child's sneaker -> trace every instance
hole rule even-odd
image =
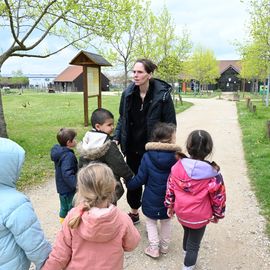
[[[132,221],[134,225],[139,223],[140,221],[139,217],[139,213],[135,214],[131,213],[130,211],[128,214]]]
[[[164,245],[164,244],[160,246],[160,253],[165,254],[167,254],[169,249],[169,246],[168,245]]]
[[[161,255],[159,253],[159,248],[157,247],[153,247],[149,245],[145,250],[145,254],[153,258],[157,258]]]

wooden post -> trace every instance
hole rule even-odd
[[[249,102],[249,107],[248,108],[250,112],[252,109],[252,104],[253,106],[252,101]]]
[[[246,100],[246,105],[248,109],[249,107],[249,105],[251,101],[250,97],[247,97]]]
[[[270,120],[267,120],[266,125],[267,131],[267,135],[270,140]]]
[[[83,66],[83,87],[84,95],[83,93],[84,99],[84,126],[87,127],[89,123],[88,112],[88,93],[87,76],[87,67],[85,66]]]
[[[101,80],[102,78],[100,77],[102,76],[101,73],[101,67],[100,66],[98,67],[99,73],[99,88],[98,103],[98,108],[101,108],[102,107],[101,96],[101,87],[102,89]]]
[[[252,112],[255,113],[256,111],[256,105],[253,105],[252,108]]]

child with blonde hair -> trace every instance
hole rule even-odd
[[[168,209],[168,216],[172,217],[175,213],[184,230],[183,242],[184,260],[183,270],[194,270],[201,242],[207,225],[210,221],[217,223],[219,219],[224,218],[226,197],[225,188],[222,176],[219,171],[219,166],[214,162],[210,162],[205,159],[211,154],[213,149],[213,142],[209,133],[204,130],[195,130],[190,133],[187,140],[186,147],[190,157],[188,157],[182,154],[178,162],[172,167],[170,176],[168,180],[168,184],[165,203]]]
[[[145,254],[153,258],[159,257],[161,253],[165,254],[168,252],[171,235],[171,221],[167,214],[167,209],[164,204],[164,202],[166,191],[167,181],[171,168],[176,162],[176,153],[181,150],[180,146],[175,144],[176,138],[176,125],[169,123],[159,123],[155,125],[152,133],[151,142],[146,143],[146,152],[143,156],[137,175],[129,181],[127,183],[127,189],[132,190],[144,185],[144,190],[142,198],[142,210],[146,218],[146,227],[148,235],[149,244],[145,250]],[[160,233],[158,233],[158,220],[160,224]]]
[[[91,163],[79,170],[78,177],[78,192],[75,201],[75,207],[70,211],[65,219],[61,230],[58,234],[52,251],[42,270],[78,269],[107,270],[123,269],[124,251],[131,251],[136,248],[140,240],[140,234],[134,226],[128,215],[119,210],[116,206],[111,203],[114,198],[114,194],[116,182],[112,171],[107,165],[100,163]]]

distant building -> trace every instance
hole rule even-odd
[[[79,92],[83,91],[83,68],[82,66],[70,65],[54,79],[54,90],[59,91],[75,92]],[[104,91],[109,91],[109,84],[110,82],[108,78],[102,73],[101,74],[101,90]]]
[[[29,87],[32,88],[42,88],[47,89],[49,85],[53,83],[54,80],[57,76],[57,74],[25,74],[24,76],[28,78],[29,80]]]

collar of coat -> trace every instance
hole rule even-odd
[[[181,147],[179,145],[175,144],[168,143],[156,142],[150,142],[145,145],[145,147],[146,151],[153,150],[171,151],[173,152],[175,151],[179,152],[181,151]]]
[[[111,140],[107,140],[102,146],[89,149],[85,150],[82,146],[82,142],[78,143],[77,148],[78,152],[80,156],[89,160],[91,160],[93,161],[98,159],[105,155],[106,153],[109,149],[111,145]]]
[[[152,83],[153,93],[153,99],[157,100],[162,99],[164,103],[166,99],[172,88],[171,87],[168,83],[164,81],[159,79],[154,78],[150,80],[151,85]],[[135,83],[133,81],[127,88],[124,95],[129,96],[134,92],[135,87]]]

